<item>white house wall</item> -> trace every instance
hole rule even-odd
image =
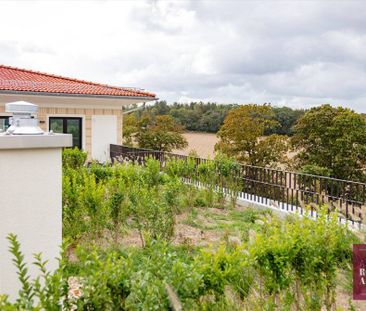
[[[92,118],[92,158],[101,162],[105,162],[109,160],[109,152],[110,144],[117,144],[117,116],[113,115],[93,115]]]
[[[0,94],[0,115],[7,115],[5,112],[5,104],[9,102],[23,100],[39,105],[39,112],[38,117],[40,122],[40,126],[43,130],[48,131],[49,117],[52,116],[68,117],[76,116],[81,117],[83,121],[82,128],[83,147],[88,153],[90,160],[92,157],[92,153],[101,154],[95,150],[101,150],[101,145],[106,146],[105,139],[102,141],[102,133],[93,133],[92,118],[96,116],[107,116],[116,120],[113,126],[114,135],[112,132],[112,127],[108,127],[108,131],[112,137],[107,141],[112,141],[118,144],[122,144],[122,126],[123,120],[122,107],[126,105],[142,102],[138,99],[134,99],[120,98],[122,99],[110,98],[80,97],[54,96],[34,95],[9,94]],[[100,125],[102,121],[98,121],[98,126],[93,130],[100,131]]]

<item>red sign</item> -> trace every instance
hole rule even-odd
[[[353,300],[366,300],[366,244],[354,244],[353,247]]]

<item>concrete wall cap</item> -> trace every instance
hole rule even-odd
[[[72,134],[55,134],[33,135],[8,135],[1,133],[0,136],[0,150],[19,149],[36,149],[55,148],[72,147]]]

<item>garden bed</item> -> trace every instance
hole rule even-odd
[[[221,177],[227,175],[226,184],[231,186],[232,192],[227,196],[213,187],[216,170],[211,164],[202,164],[198,169],[200,182],[208,186],[198,188],[183,182],[182,177],[197,172],[190,172],[189,163],[172,161],[161,172],[159,163],[150,159],[145,166],[130,165],[103,166],[97,165],[83,166],[83,158],[77,154],[70,159],[64,159],[63,198],[63,229],[65,248],[58,271],[47,273],[46,265],[40,257],[36,257],[37,266],[41,269],[43,281],[29,280],[21,252],[21,248],[14,236],[9,237],[11,248],[23,287],[15,304],[9,303],[5,297],[0,296],[0,310],[59,310],[59,303],[66,310],[277,310],[343,310],[364,310],[362,303],[356,304],[351,302],[351,245],[361,240],[343,226],[339,225],[336,213],[328,214],[328,207],[318,207],[318,220],[292,215],[281,219],[267,210],[259,210],[236,205],[235,185],[230,178],[230,161],[226,160],[220,163]]]

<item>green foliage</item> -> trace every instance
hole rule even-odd
[[[157,193],[155,189],[139,188],[135,188],[128,194],[131,202],[131,211],[132,219],[140,234],[143,246],[145,246],[147,241],[161,239],[169,240],[172,236],[174,232],[174,217],[172,207],[168,205],[161,193]]]
[[[28,309],[33,305],[33,299],[34,295],[32,286],[30,282],[30,277],[28,274],[28,269],[24,261],[24,256],[20,250],[20,244],[17,239],[17,235],[10,234],[7,238],[11,245],[9,249],[14,256],[13,261],[18,273],[20,283],[21,283],[22,287],[19,293],[19,297],[17,302],[21,308]]]
[[[134,144],[134,138],[135,132],[136,134],[138,130],[137,119],[136,115],[131,113],[132,114],[128,114],[123,117],[123,144],[127,146],[131,146],[131,148]]]
[[[249,261],[248,256],[244,253],[242,248],[227,249],[223,244],[217,249],[209,250],[202,250],[201,254],[195,258],[198,271],[200,271],[203,276],[204,288],[205,291],[214,293],[217,295],[223,294],[225,286],[229,284],[233,285],[235,289],[239,292],[242,298],[249,294],[250,287],[253,281],[253,274],[254,272],[251,267]]]
[[[137,165],[118,165],[112,166],[93,163],[89,168],[83,167],[77,169],[65,168],[63,178],[63,212],[64,236],[76,243],[85,236],[94,237],[100,236],[106,229],[112,236],[116,244],[119,238],[124,231],[127,221],[130,220],[138,230],[143,244],[152,239],[170,239],[174,231],[174,216],[172,212],[184,209],[180,194],[182,183],[179,179],[161,172],[159,161],[149,159],[144,168]]]
[[[5,295],[0,295],[0,310],[171,310],[171,300],[167,288],[173,292],[184,310],[317,310],[334,308],[336,282],[338,273],[347,271],[352,256],[351,246],[356,240],[346,227],[339,225],[336,214],[328,214],[327,207],[317,209],[318,219],[310,219],[307,215],[280,220],[266,211],[258,211],[253,209],[224,211],[231,221],[214,222],[223,215],[218,213],[207,226],[200,222],[196,206],[219,206],[220,192],[217,182],[234,193],[240,185],[235,177],[240,168],[236,162],[221,153],[214,160],[197,165],[194,158],[183,161],[172,160],[162,169],[158,161],[149,159],[144,167],[132,164],[105,166],[94,163],[89,167],[81,166],[76,169],[65,167],[63,181],[63,233],[65,238],[71,242],[67,257],[64,253],[58,270],[49,273],[40,254],[34,255],[34,264],[39,268],[40,276],[32,280],[29,275],[19,243],[14,235],[9,235],[8,239],[21,286],[18,299],[12,304]],[[188,221],[196,224],[195,228],[227,231],[223,240],[215,245],[203,247],[186,243],[179,245],[171,243],[175,227],[176,215],[187,210],[192,217]],[[123,248],[118,239],[127,229],[138,229],[143,247]],[[231,233],[244,238],[235,243],[228,238]],[[205,216],[214,215],[214,210],[205,209]],[[198,189],[188,182],[202,182]],[[108,243],[108,237],[113,237],[113,243]]]
[[[215,163],[212,161],[207,161],[199,164],[196,169],[197,169],[197,173],[199,182],[204,186],[205,198],[208,207],[214,207],[215,199],[216,194],[215,189],[218,182],[218,175],[216,174]]]
[[[319,172],[323,171],[327,175],[337,178],[351,180],[357,180],[361,181],[365,180],[364,168],[366,164],[366,121],[362,116],[349,109],[340,107],[336,108],[329,105],[325,105],[308,110],[299,120],[294,129],[295,131],[292,140],[293,145],[300,150],[297,159],[297,167],[299,168],[310,165],[318,167]]]
[[[148,108],[147,112],[154,115],[170,115],[179,123],[183,125],[188,131],[199,131],[216,133],[222,124],[225,117],[229,110],[236,106],[234,105],[222,105],[214,103],[204,103],[200,102],[198,103],[194,102],[189,104],[183,104],[175,103],[169,106],[164,100],[159,102],[156,102],[154,106]]]
[[[163,179],[162,175],[160,171],[160,162],[156,160],[154,160],[150,158],[146,162],[145,168],[143,171],[144,180],[148,187],[153,187],[158,185],[162,183]]]
[[[324,176],[330,177],[331,176],[331,172],[328,168],[322,167],[312,164],[308,164],[301,167],[300,170],[301,173],[309,174],[313,175]]]
[[[306,310],[320,310],[323,305],[327,310],[331,310],[335,303],[335,295],[337,271],[349,263],[352,257],[352,252],[350,246],[356,240],[344,227],[339,225],[336,213],[328,215],[328,209],[324,207],[318,210],[318,219],[314,221],[306,216],[301,219],[294,218],[285,222],[272,222],[256,239],[249,249],[255,265],[261,276],[261,282],[264,286],[263,296],[272,297],[277,303],[280,299],[282,304],[286,304],[299,306],[304,301]]]
[[[113,177],[114,170],[111,165],[107,163],[107,164],[102,165],[98,163],[94,162],[93,161],[89,167],[89,172],[93,175],[95,175],[95,178],[97,182],[107,181]]]
[[[240,173],[241,173],[241,167],[236,161],[221,153],[217,153],[214,162],[216,174],[218,177],[220,187],[221,186],[220,190],[222,193],[225,189],[225,194],[229,194],[231,205],[234,209],[237,200],[238,194],[243,188],[243,184]]]
[[[188,300],[197,298],[200,293],[202,285],[202,275],[198,272],[191,259],[174,250],[165,243],[155,242],[148,247],[139,259],[138,265],[131,274],[131,294],[126,300],[126,307],[130,310],[169,310],[169,304],[168,299],[164,284],[170,284],[175,290],[179,298],[183,300],[183,305]]]
[[[40,276],[34,279],[31,279],[29,274],[27,265],[24,260],[24,255],[21,250],[19,242],[16,235],[10,233],[7,238],[10,243],[10,247],[9,250],[13,256],[13,262],[16,268],[21,288],[18,293],[18,297],[14,303],[10,303],[6,295],[0,295],[0,310],[7,311],[15,311],[19,310],[36,311],[41,310],[58,311],[61,307],[60,305],[62,298],[66,296],[66,285],[63,279],[63,272],[64,265],[63,261],[60,261],[60,267],[54,273],[47,272],[46,265],[48,261],[42,261],[41,254],[34,254],[34,264],[39,270]]]
[[[293,128],[299,119],[306,111],[301,109],[300,110],[289,108],[291,107],[272,107],[273,115],[273,120],[277,121],[277,125],[272,128],[265,130],[265,136],[274,134],[291,136],[295,133]]]
[[[193,131],[217,133],[224,122],[224,119],[231,110],[236,108],[240,105],[230,104],[224,104],[196,102],[186,103],[174,103],[169,105],[164,101],[158,101],[152,106],[148,107],[147,106],[143,112],[137,111],[133,114],[127,115],[124,119],[124,134],[125,144],[131,144],[131,133],[135,132],[134,125],[143,113],[147,113],[153,116],[163,115],[167,115],[171,116],[188,131]],[[278,122],[276,126],[265,130],[264,135],[269,135],[274,134],[291,136],[293,133],[293,127],[297,120],[304,112],[304,110],[298,110],[287,107],[272,107],[273,119]]]
[[[246,244],[239,246],[223,244],[196,251],[183,247],[177,247],[159,239],[150,241],[145,248],[119,249],[77,248],[76,253],[77,261],[61,262],[60,268],[53,273],[46,272],[46,264],[39,255],[35,255],[35,263],[39,268],[41,275],[38,279],[30,280],[19,243],[13,235],[9,236],[14,260],[22,286],[18,300],[14,303],[10,303],[5,295],[0,297],[0,310],[58,310],[62,308],[68,310],[171,310],[167,287],[173,290],[185,310],[273,310],[277,309],[286,310],[333,310],[337,271],[345,269],[351,260],[351,244],[356,241],[346,228],[338,224],[336,214],[327,215],[327,209],[319,209],[319,216],[317,220],[310,219],[306,215],[302,218],[293,217],[282,221],[273,218]],[[247,216],[249,222],[254,222],[256,217],[248,211]]]
[[[286,158],[285,155],[288,148],[285,137],[277,135],[272,135],[264,138],[263,136],[266,129],[269,129],[277,125],[277,122],[273,120],[273,114],[270,105],[263,105],[261,106],[252,104],[250,105],[244,105],[230,111],[225,119],[224,123],[217,135],[220,139],[214,148],[229,156],[234,157],[239,161],[248,164],[258,166],[272,166],[279,162],[285,162]]]
[[[77,169],[81,167],[85,164],[87,157],[87,153],[77,148],[72,148],[74,149],[68,148],[63,149],[62,158],[63,167],[66,168]]]
[[[126,134],[125,143],[131,146],[135,140],[140,148],[145,148],[154,150],[170,152],[174,149],[178,149],[185,148],[188,144],[186,140],[182,134],[183,130],[182,126],[174,120],[171,116],[163,115],[153,116],[149,114],[145,114],[138,120],[132,118],[134,117],[129,117],[127,125],[125,127],[125,136]],[[131,123],[135,121],[135,125]]]

